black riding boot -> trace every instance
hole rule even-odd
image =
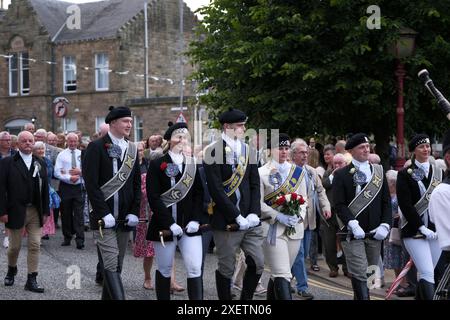
[[[367,282],[358,280],[354,277],[353,276],[351,280],[354,293],[354,300],[370,300],[369,294],[369,290],[367,286]]]
[[[216,270],[215,277],[216,275],[216,286],[219,300],[232,300],[231,295],[231,279],[227,278],[224,277],[219,271],[220,270]]]
[[[167,278],[162,275],[159,271],[160,270],[156,270],[155,275],[155,288],[157,299],[158,300],[170,300],[170,284],[171,278],[169,277]]]
[[[108,270],[104,269],[104,275],[103,286],[106,287],[108,293],[111,300],[125,300],[125,295],[122,282],[121,279],[120,273],[116,272],[112,272]]]
[[[274,288],[275,296],[276,300],[292,300],[292,297],[290,289],[290,282],[284,278],[280,277],[276,277],[274,280]]]
[[[420,279],[419,281],[418,288],[419,286],[420,296],[421,300],[433,300],[434,293],[435,289],[435,285],[423,279]]]
[[[187,280],[187,287],[189,300],[203,300],[203,286],[202,277],[200,276],[201,277],[189,278]]]
[[[259,281],[261,274],[256,274],[254,268],[251,268],[247,267],[247,269],[244,275],[243,279],[243,283],[241,295],[240,300],[252,300],[253,298],[254,293]]]
[[[36,278],[38,274],[37,272],[33,272],[28,274],[27,281],[25,285],[24,289],[27,290],[38,293],[42,293],[44,292],[44,288],[38,287],[38,285],[36,279]]]
[[[14,283],[14,278],[17,274],[17,266],[14,267],[8,266],[8,269],[7,274],[4,280],[5,287],[6,286],[12,286]]]
[[[270,278],[268,282],[267,291],[267,300],[275,300],[276,298],[275,299],[274,285],[274,281]]]

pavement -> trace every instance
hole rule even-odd
[[[26,281],[26,254],[27,244],[26,238],[23,239],[18,265],[18,272],[14,286],[5,288],[3,281],[7,268],[6,249],[0,246],[0,300],[99,300],[101,295],[101,287],[95,283],[95,277],[97,258],[97,254],[92,232],[86,232],[85,248],[81,250],[76,249],[74,241],[70,247],[62,247],[63,237],[59,228],[56,235],[50,236],[50,240],[42,240],[38,279],[38,284],[45,288],[45,294],[32,293],[23,289]],[[352,299],[351,281],[342,274],[341,270],[338,277],[330,279],[328,269],[323,258],[318,260],[320,271],[316,272],[308,269],[311,292],[320,300]],[[127,299],[132,300],[156,300],[155,290],[147,290],[143,288],[143,270],[142,265],[143,259],[133,257],[131,241],[125,257],[122,277]],[[204,300],[217,300],[214,274],[217,267],[217,255],[209,253],[206,257],[204,275]],[[385,288],[371,290],[371,296],[375,299],[384,299],[385,292],[394,279],[393,270],[385,270]],[[176,277],[179,284],[186,288],[186,274],[181,255],[177,251],[176,256]],[[172,300],[187,300],[187,290],[171,295]],[[266,288],[269,276],[268,272],[264,272],[262,278],[262,283]],[[255,295],[255,300],[266,300],[266,294],[261,295]],[[155,270],[155,263],[151,273],[153,278]],[[238,298],[240,292],[233,290]],[[400,299],[394,294],[391,299]],[[0,244],[3,240],[3,235],[0,235]],[[293,295],[294,300],[299,298]]]
[[[320,268],[320,271],[313,271],[310,267],[310,262],[305,263],[308,267],[308,275],[311,280],[313,287],[316,282],[317,281],[326,285],[340,289],[352,291],[351,279],[344,276],[341,268],[340,268],[338,277],[332,278],[328,276],[330,271],[326,263],[324,258],[320,256],[317,262]],[[391,285],[395,279],[395,274],[393,270],[388,270],[384,269],[384,284],[382,284],[380,280],[375,283],[375,278],[372,282],[372,286],[376,287],[370,290],[371,299],[372,297],[376,300],[384,300],[387,292]],[[390,300],[411,300],[414,298],[404,298],[398,297],[393,293],[389,299]],[[374,284],[378,284],[378,288],[376,285]],[[379,287],[380,285],[383,287]]]

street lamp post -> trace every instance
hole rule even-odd
[[[397,60],[397,64],[395,74],[397,78],[397,85],[398,93],[396,113],[397,125],[396,137],[398,150],[396,164],[396,170],[400,170],[404,165],[406,161],[406,157],[404,137],[404,101],[403,97],[404,85],[404,80],[406,73],[402,59],[409,57],[413,54],[415,45],[415,37],[417,33],[413,30],[408,28],[403,28],[399,30],[399,38],[391,49]]]

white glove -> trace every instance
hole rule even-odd
[[[281,213],[280,213],[276,216],[276,220],[280,222],[282,224],[288,227],[292,227],[293,226],[291,218],[294,217]]]
[[[289,216],[289,221],[293,227],[294,226],[299,222],[300,218],[300,216],[294,215],[293,216]]]
[[[181,236],[183,234],[183,230],[178,224],[174,223],[170,226],[170,230],[172,231],[173,236]]]
[[[427,240],[436,240],[437,238],[437,234],[423,225],[420,228],[419,226],[419,231],[425,236]]]
[[[191,221],[187,224],[186,229],[186,233],[195,233],[199,230],[199,226],[200,226],[198,222],[196,221]]]
[[[255,214],[251,213],[252,214],[247,215],[246,219],[248,220],[249,224],[249,228],[255,227],[255,226],[259,225],[260,221],[259,217]]]
[[[355,219],[356,220],[350,220],[348,223],[348,227],[351,231],[355,239],[364,239],[365,237],[365,233],[363,229],[359,226],[359,222]]]
[[[239,215],[239,216],[235,218],[235,220],[238,224],[239,226],[239,230],[247,230],[249,227],[249,221],[241,215]]]
[[[373,237],[375,238],[373,239],[379,240],[381,241],[385,239],[389,233],[390,228],[388,224],[384,223],[383,223],[378,226],[378,227],[371,231],[371,233],[375,233]]]
[[[104,227],[107,228],[113,228],[115,226],[116,222],[114,216],[111,214],[109,214],[102,218],[104,222]]]
[[[134,227],[138,225],[139,221],[138,217],[136,215],[132,214],[128,214],[126,217],[127,222],[127,226],[132,227]]]

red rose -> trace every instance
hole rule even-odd
[[[111,146],[111,144],[109,143],[105,143],[104,147],[107,149],[109,149]]]
[[[298,200],[300,205],[302,205],[306,202],[305,201],[302,195],[299,196],[299,200]]]
[[[295,193],[292,193],[291,196],[291,200],[296,200],[298,197],[299,196]]]
[[[160,166],[160,170],[163,171],[167,168],[168,165],[167,162],[162,162]]]
[[[276,202],[277,205],[280,206],[284,204],[286,200],[285,196],[283,194],[283,196],[277,199]]]

